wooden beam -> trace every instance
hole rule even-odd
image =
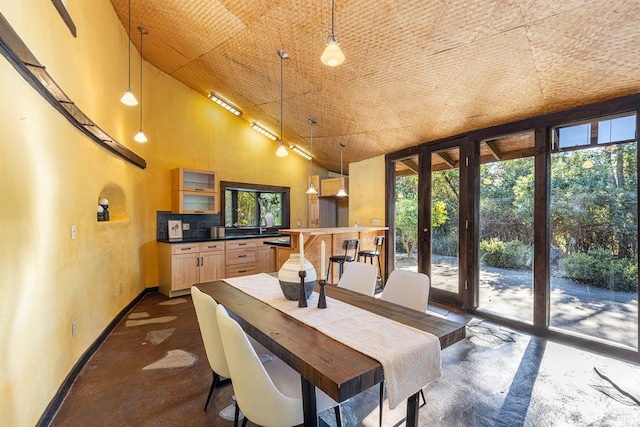
[[[433,154],[435,154],[441,158],[450,168],[456,168],[458,163],[453,160],[447,153],[443,152],[436,152]]]
[[[485,144],[491,153],[495,158],[498,161],[502,160],[502,155],[495,142],[496,141],[485,141]]]
[[[0,12],[0,53],[7,59],[29,84],[74,126],[99,145],[127,161],[143,169],[146,169],[146,161],[142,158],[107,134],[79,109],[50,76],[43,65],[38,61]]]
[[[406,160],[401,160],[401,164],[402,163],[410,169],[413,173],[413,174],[417,174],[418,172],[418,164],[412,159],[404,159]]]

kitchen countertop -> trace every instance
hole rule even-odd
[[[289,235],[280,233],[266,233],[262,234],[238,235],[228,235],[222,238],[200,237],[177,239],[156,239],[160,243],[179,244],[205,242],[218,241],[226,241],[242,239],[274,238],[273,240],[268,242],[263,242],[266,244],[270,244],[278,246],[289,246]]]
[[[388,230],[388,227],[382,226],[376,226],[370,227],[361,226],[357,227],[343,227],[321,228],[311,228],[289,229],[279,229],[280,233],[291,234],[299,234],[299,233],[312,235],[335,234],[347,233],[360,232],[367,232]]]

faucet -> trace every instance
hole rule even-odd
[[[266,220],[263,216],[260,221],[259,229],[259,233],[261,236],[263,232],[267,230],[268,226],[267,228]],[[262,226],[264,222],[265,227],[263,228]]]

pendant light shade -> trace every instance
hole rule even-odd
[[[140,128],[138,133],[134,136],[134,140],[140,143],[144,143],[148,141],[148,140],[142,129],[142,89],[143,85],[142,72],[143,61],[142,50],[143,36],[149,33],[144,27],[138,27],[140,34],[140,94],[141,98],[140,105]]]
[[[283,50],[279,50],[278,53],[281,59],[280,64],[280,79],[281,83],[280,88],[280,139],[279,146],[276,152],[276,156],[280,157],[284,157],[288,155],[288,152],[283,142],[283,61],[289,58],[288,54]]]
[[[340,155],[341,165],[340,170],[341,184],[338,192],[335,197],[347,197],[348,195],[345,190],[344,186],[343,167],[343,150],[345,146],[345,144],[344,143],[340,143]]]
[[[334,0],[332,0],[332,10],[331,23],[332,21],[331,35],[328,37],[326,47],[321,57],[321,62],[328,66],[334,67],[339,65],[343,63],[345,59],[345,55],[344,54],[339,46],[340,45],[339,38],[335,35],[334,28],[334,17],[335,13]]]
[[[131,48],[130,32],[131,22],[131,0],[129,0],[128,7],[128,36],[127,40],[128,46],[128,85],[123,95],[120,100],[124,104],[128,106],[134,106],[138,104],[138,102],[131,88]]]
[[[307,191],[306,192],[307,195],[316,195],[319,193],[318,192],[314,185],[312,178],[313,174],[312,170],[312,166],[313,160],[312,161],[313,151],[313,125],[317,122],[311,118],[309,119],[310,127],[310,144],[311,148],[310,149],[311,153],[310,164],[310,174],[309,187]]]

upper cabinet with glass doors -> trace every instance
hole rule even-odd
[[[212,171],[208,171],[180,168],[172,169],[172,212],[183,214],[213,214],[218,212],[218,190],[217,173]]]

